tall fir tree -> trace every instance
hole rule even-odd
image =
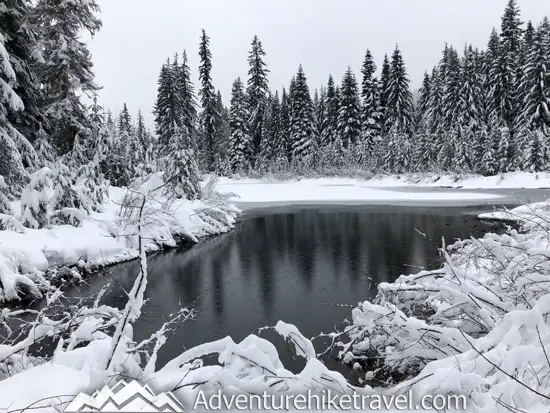
[[[387,109],[389,98],[389,93],[390,75],[391,67],[389,58],[387,54],[385,54],[381,70],[380,85],[380,105],[382,116],[382,127],[385,132],[385,126],[387,122]]]
[[[378,79],[374,76],[377,68],[370,50],[367,50],[362,68],[362,86],[361,129],[361,140],[369,155],[372,153],[375,143],[374,139],[378,137],[381,133],[382,127],[382,121],[380,85]]]
[[[46,126],[44,115],[41,111],[40,105],[44,98],[40,80],[37,75],[36,69],[40,64],[40,59],[37,50],[33,50],[37,44],[37,37],[35,29],[25,21],[31,11],[31,3],[27,0],[5,0],[4,5],[0,10],[0,32],[4,38],[4,46],[7,53],[17,81],[13,84],[13,89],[20,98],[25,110],[8,111],[8,118],[15,129],[31,142],[36,141],[39,131],[43,133]]]
[[[249,121],[248,107],[244,90],[243,83],[239,77],[233,82],[230,111],[230,134],[229,151],[231,170],[235,172],[247,171],[250,167],[252,143],[248,128],[248,119]]]
[[[520,115],[523,127],[533,130],[540,130],[544,136],[550,137],[550,21],[546,17],[538,27],[536,32],[534,41],[526,62],[524,70],[525,75],[522,89],[527,91],[522,112]],[[530,138],[531,141],[536,138]]]
[[[219,115],[216,110],[217,104],[217,96],[213,85],[211,76],[212,64],[212,57],[209,46],[210,42],[206,33],[203,29],[200,42],[199,51],[200,62],[199,71],[199,75],[201,86],[199,93],[202,108],[202,112],[200,116],[200,148],[204,165],[206,171],[211,172],[215,170],[216,158],[216,127]]]
[[[201,190],[197,160],[194,152],[192,139],[186,127],[175,124],[172,129],[173,133],[169,141],[165,164],[166,164],[167,187],[170,192],[178,198],[193,200],[201,197]]]
[[[290,97],[291,97],[291,135],[292,157],[294,161],[299,162],[305,160],[313,154],[314,122],[313,106],[306,77],[303,70],[302,66],[300,65],[297,73]]]
[[[165,64],[161,67],[158,83],[158,90],[157,97],[154,109],[156,131],[159,141],[160,152],[164,152],[172,135],[174,134],[173,127],[179,124],[177,100],[173,66],[168,58]]]
[[[261,42],[255,35],[251,44],[251,50],[248,57],[249,69],[248,73],[247,94],[249,106],[249,116],[250,114],[249,127],[255,153],[259,150],[260,143],[262,139],[262,125],[267,98],[269,90],[267,76],[269,72],[263,59],[266,55]]]
[[[85,107],[80,98],[80,94],[90,94],[99,89],[94,80],[93,66],[88,46],[81,38],[82,32],[88,32],[93,36],[101,27],[101,21],[97,16],[99,6],[95,0],[68,2],[56,0],[38,0],[29,17],[29,23],[38,34],[37,53],[41,53],[43,58],[38,70],[43,92],[42,110],[46,115],[48,123],[48,131],[62,154],[71,151],[76,134],[85,134],[90,128]]]
[[[13,138],[14,133],[16,133],[15,129],[8,118],[8,114],[13,111],[20,111],[24,109],[23,102],[14,89],[16,82],[16,75],[9,55],[5,47],[5,37],[0,32],[0,175],[6,184],[6,191],[5,195],[12,198],[20,194],[27,181],[28,177],[24,167],[22,157],[18,147]]]
[[[409,84],[410,83],[403,58],[398,47],[396,47],[392,59],[387,93],[386,114],[386,130],[395,129],[396,133],[407,133],[411,132],[413,124],[413,110],[412,105],[413,99]]]
[[[321,147],[325,147],[332,144],[337,134],[338,128],[338,119],[339,103],[334,82],[332,75],[329,75],[327,86],[326,107],[326,115],[324,119],[323,132],[321,138]]]
[[[520,11],[517,0],[509,0],[502,19],[500,38],[501,36],[500,63],[499,67],[500,71],[499,77],[503,83],[501,100],[499,104],[501,116],[509,128],[513,127],[515,123],[515,118],[521,103],[518,99],[519,98],[516,78],[518,74],[518,69],[521,63],[519,60],[521,54],[523,37],[523,24],[520,17]]]
[[[185,49],[182,54],[182,63],[179,69],[178,83],[181,111],[180,115],[182,118],[182,124],[186,127],[189,134],[196,152],[197,146],[196,126],[197,116],[197,110],[193,84],[191,78],[191,72],[188,63],[188,58]]]
[[[338,133],[343,143],[346,148],[353,146],[356,143],[361,131],[360,112],[360,106],[359,95],[356,78],[350,67],[349,66],[344,75],[341,86],[341,94],[338,115]]]

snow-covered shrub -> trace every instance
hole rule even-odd
[[[81,223],[82,213],[89,212],[89,200],[85,198],[84,203],[72,184],[72,177],[70,169],[59,160],[55,165],[52,179],[54,187],[53,195],[49,202],[50,208],[52,212],[51,223],[55,225],[61,225],[66,224],[78,227]]]
[[[79,167],[78,176],[75,185],[75,190],[85,211],[101,211],[101,208],[108,194],[108,186],[100,172],[97,163],[89,162]]]
[[[504,235],[488,234],[482,238],[461,241],[441,250],[446,262],[440,270],[402,276],[393,283],[381,283],[378,288],[379,293],[374,303],[365,302],[353,311],[352,321],[343,335],[332,335],[340,348],[340,357],[347,363],[360,365],[365,372],[365,379],[373,378],[385,380],[389,385],[404,380],[394,391],[411,388],[420,394],[467,394],[478,412],[505,412],[507,405],[530,412],[549,404],[548,390],[550,386],[550,361],[548,357],[550,346],[550,250],[550,203],[531,213],[523,211],[519,217],[523,223],[522,232],[509,228]]]
[[[200,198],[200,187],[198,167],[193,149],[191,139],[185,127],[181,128],[176,125],[172,136],[170,137],[168,151],[165,161],[166,167],[166,187],[175,197],[192,200]]]
[[[50,199],[50,194],[52,186],[52,170],[46,167],[39,170],[32,175],[29,184],[23,191],[21,199],[21,220],[22,224],[29,228],[38,229],[47,226],[49,220],[48,207]]]

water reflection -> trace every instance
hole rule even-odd
[[[401,274],[415,272],[423,268],[437,268],[440,264],[437,248],[443,236],[449,244],[453,239],[482,234],[483,226],[474,217],[461,215],[464,209],[437,210],[367,207],[311,207],[251,213],[244,217],[234,232],[208,240],[187,251],[174,251],[150,257],[151,274],[146,294],[149,301],[143,318],[135,328],[136,339],[148,337],[157,329],[167,315],[201,297],[197,305],[200,314],[197,320],[188,323],[173,336],[158,360],[163,363],[178,354],[185,348],[231,335],[236,342],[264,325],[273,325],[279,320],[296,324],[307,337],[332,330],[351,314],[349,308],[334,307],[330,304],[354,305],[377,294],[375,283],[393,280]],[[114,268],[110,275],[128,291],[137,272],[137,263],[132,262]],[[124,297],[120,288],[116,288],[106,298],[109,304],[122,306]],[[91,286],[79,288],[78,294],[88,294],[101,288],[103,280],[97,277],[90,280]]]

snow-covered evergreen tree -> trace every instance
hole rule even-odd
[[[0,175],[0,214],[6,214],[10,215],[13,214],[13,211],[8,197],[9,193],[8,192],[8,188],[3,177],[3,176]]]
[[[214,171],[220,175],[227,175],[230,171],[229,156],[229,143],[230,137],[229,116],[229,112],[223,104],[221,93],[219,90],[216,96],[216,114],[215,137],[214,141],[215,143],[215,158]]]
[[[293,160],[299,162],[312,155],[314,134],[314,123],[313,106],[306,77],[303,70],[302,66],[300,65],[295,79],[295,83],[291,95],[291,134],[292,156]]]
[[[328,146],[332,144],[336,138],[338,129],[338,121],[339,103],[334,82],[332,75],[329,75],[327,86],[326,105],[326,115],[324,119],[323,132],[321,138],[321,147]]]
[[[289,98],[285,88],[283,88],[281,99],[280,121],[281,125],[280,127],[281,133],[279,139],[278,138],[279,145],[277,149],[279,155],[278,158],[283,159],[283,158],[290,159],[291,153],[291,139],[290,122],[291,110]]]
[[[413,99],[409,84],[410,83],[401,53],[398,47],[396,47],[392,59],[389,77],[386,108],[386,130],[395,129],[397,134],[410,132],[413,125],[413,109],[412,105]]]
[[[531,52],[530,50],[524,70],[524,83],[523,88],[527,91],[524,102],[523,109],[520,116],[523,127],[527,127],[533,130],[541,130],[545,136],[550,137],[550,21],[546,17],[537,29]],[[530,137],[530,141],[534,140]]]
[[[185,126],[173,125],[174,134],[169,141],[168,149],[169,148],[165,163],[166,164],[167,188],[178,198],[193,200],[200,198],[201,193],[201,189],[199,177],[198,166],[194,152],[192,139]]]
[[[180,100],[180,115],[183,119],[183,124],[187,129],[192,139],[195,150],[197,150],[197,133],[196,129],[197,111],[194,90],[194,86],[191,80],[191,72],[188,63],[187,52],[184,50],[182,57],[182,63],[179,69],[178,84],[178,92]]]
[[[382,116],[382,128],[385,133],[389,131],[385,129],[387,122],[388,113],[387,109],[389,98],[389,93],[390,75],[391,67],[389,58],[387,54],[385,54],[381,70],[380,83],[380,108]]]
[[[14,138],[18,133],[9,120],[8,116],[10,112],[22,111],[24,107],[22,100],[17,94],[14,89],[17,80],[10,56],[5,47],[6,40],[0,31],[0,175],[4,177],[9,190],[10,197],[16,197],[25,185],[28,177],[24,167],[22,155],[18,146]]]
[[[364,62],[362,68],[362,109],[361,118],[362,122],[361,127],[361,141],[369,156],[373,150],[376,138],[381,134],[382,126],[382,121],[380,86],[378,79],[374,75],[376,71],[376,67],[371,51],[367,50]]]
[[[239,77],[233,82],[230,112],[230,147],[229,151],[231,168],[233,172],[245,171],[250,168],[251,156],[251,146],[252,144],[250,135],[248,131],[248,122],[249,118],[248,111],[248,107],[242,81]]]
[[[546,160],[547,146],[545,143],[547,138],[541,130],[537,130],[529,131],[524,129],[523,131],[527,134],[525,141],[522,166],[524,171],[531,172],[540,172],[546,170]]]
[[[342,140],[343,145],[347,148],[355,145],[359,136],[361,130],[360,113],[360,103],[356,77],[349,66],[344,75],[341,86],[341,92],[338,116],[338,134]]]
[[[85,107],[80,99],[80,94],[95,92],[98,88],[94,81],[93,66],[88,46],[81,38],[82,32],[88,32],[93,36],[101,27],[101,20],[96,16],[99,11],[99,6],[95,0],[78,1],[38,0],[29,17],[29,25],[36,31],[38,42],[35,53],[41,53],[44,61],[39,66],[38,74],[40,78],[43,95],[42,105],[48,121],[48,131],[62,154],[71,151],[76,133],[84,134],[90,125]]]
[[[49,209],[52,213],[50,222],[55,225],[66,225],[79,226],[82,221],[82,215],[88,212],[87,208],[90,204],[87,202],[83,202],[73,185],[73,174],[69,168],[59,160],[54,166],[52,175],[53,187],[53,195],[49,201]]]
[[[52,170],[46,167],[37,171],[31,176],[29,184],[25,188],[22,193],[21,200],[21,223],[27,227],[35,229],[40,229],[46,227],[49,221],[49,204],[50,198],[49,193],[52,187]]]
[[[199,52],[200,62],[199,71],[199,75],[201,86],[199,93],[202,109],[200,116],[200,142],[199,146],[206,171],[210,172],[214,171],[216,162],[216,126],[219,115],[216,110],[217,104],[217,96],[213,85],[211,76],[212,64],[211,60],[212,56],[209,46],[210,42],[209,38],[203,29],[200,43]]]
[[[41,54],[36,54],[37,37],[34,28],[25,22],[31,10],[32,4],[27,0],[5,0],[0,11],[0,33],[4,39],[3,43],[9,57],[14,74],[17,81],[12,85],[14,92],[20,97],[25,110],[8,110],[8,118],[13,127],[23,135],[29,141],[34,143],[40,130],[44,128],[45,122],[44,115],[41,111],[40,104],[44,98],[40,82],[36,73],[36,68],[40,62]]]
[[[258,153],[262,137],[264,115],[264,111],[267,103],[269,89],[267,76],[269,72],[264,61],[265,52],[263,49],[262,42],[255,35],[251,44],[251,50],[248,57],[248,62],[249,66],[247,88],[247,99],[249,106],[249,129],[253,145],[254,157]]]
[[[509,0],[502,19],[501,30],[500,65],[497,66],[500,71],[498,78],[503,82],[499,106],[501,116],[509,128],[513,127],[515,119],[520,105],[516,78],[520,64],[519,58],[521,53],[523,36],[523,24],[520,18],[520,12],[517,0]]]
[[[177,100],[174,74],[173,70],[173,66],[168,59],[162,67],[160,71],[158,83],[158,90],[157,97],[154,109],[156,132],[159,140],[160,149],[161,153],[167,145],[170,138],[173,134],[172,126],[179,123],[179,114],[177,108]]]

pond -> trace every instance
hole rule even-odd
[[[502,231],[502,225],[478,221],[472,208],[449,208],[353,206],[292,206],[249,211],[242,216],[233,232],[206,240],[187,250],[175,250],[151,256],[149,260],[150,275],[146,295],[149,301],[134,330],[137,341],[148,337],[159,328],[169,314],[195,302],[199,313],[197,319],[186,323],[171,337],[159,356],[158,368],[187,348],[230,335],[237,342],[264,326],[273,326],[280,320],[296,325],[307,338],[343,328],[343,320],[351,315],[351,308],[361,301],[375,298],[378,283],[395,280],[400,274],[415,273],[422,269],[434,269],[442,265],[438,251],[444,237],[448,245],[455,239],[481,235],[490,230]],[[138,263],[134,261],[113,267],[69,292],[73,296],[88,296],[100,290],[108,279],[113,279],[113,289],[105,296],[104,303],[121,307],[126,303],[123,289],[129,291],[138,272]],[[275,341],[287,368],[297,372],[303,365],[303,361],[294,359],[281,338]],[[341,371],[347,368],[329,358],[324,362]],[[316,342],[319,350],[324,350],[321,340]]]

